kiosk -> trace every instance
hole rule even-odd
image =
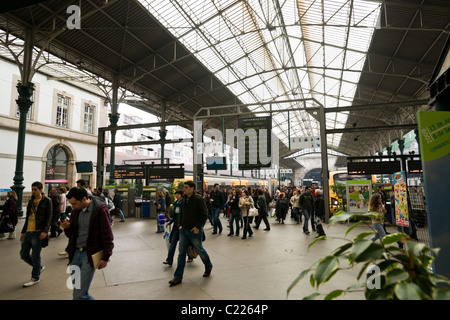
[[[134,218],[135,216],[135,211],[136,207],[135,202],[135,196],[136,190],[134,186],[121,186],[117,188],[122,198],[122,209],[123,213],[126,218]]]
[[[156,202],[157,198],[156,191],[157,193],[157,187],[143,187],[142,190],[142,217],[145,218],[157,218],[156,207],[154,204]]]

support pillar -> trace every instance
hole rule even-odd
[[[322,172],[323,196],[325,204],[325,222],[328,223],[330,216],[330,202],[329,187],[328,164],[328,159],[326,131],[326,122],[324,106],[320,106],[319,112],[320,126],[321,151]]]
[[[14,185],[10,188],[15,191],[18,197],[17,206],[17,211],[18,217],[22,217],[23,215],[22,203],[23,199],[23,192],[24,188],[23,183],[24,178],[23,173],[24,156],[27,115],[28,112],[33,103],[31,99],[34,89],[34,84],[30,82],[25,85],[23,85],[20,83],[16,86],[19,94],[19,98],[16,101],[18,105],[20,113],[20,118],[18,136],[17,151],[16,162],[15,175],[13,179]]]
[[[25,188],[23,184],[24,177],[23,173],[24,158],[27,115],[33,103],[31,98],[34,91],[34,85],[31,81],[33,73],[32,68],[32,55],[34,35],[33,30],[27,30],[25,34],[24,49],[24,54],[21,72],[21,82],[16,87],[18,91],[18,99],[16,100],[20,113],[17,148],[16,165],[14,179],[13,177],[14,185],[10,187],[18,195],[17,210],[18,217],[23,217],[23,191]]]
[[[112,128],[116,127],[120,117],[120,115],[118,112],[118,76],[116,75],[113,80],[111,114],[109,114],[110,124]],[[110,172],[109,183],[110,185],[114,184],[115,154],[115,140],[117,131],[113,129],[111,132],[111,138],[110,161]]]

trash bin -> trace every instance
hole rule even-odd
[[[140,200],[136,200],[135,203],[135,214],[136,218],[142,218],[142,201]]]

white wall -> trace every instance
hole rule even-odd
[[[102,97],[70,85],[61,81],[49,80],[45,74],[38,73],[34,75],[32,82],[36,85],[35,104],[35,116],[31,121],[27,121],[27,132],[25,140],[24,173],[24,180],[25,192],[31,192],[31,183],[38,181],[44,182],[45,176],[45,160],[48,148],[56,143],[61,143],[73,153],[73,161],[92,161],[96,164],[97,156],[97,130],[99,126],[105,126],[108,109],[104,106]],[[0,188],[8,188],[13,185],[13,178],[15,173],[19,120],[12,111],[15,107],[15,99],[17,99],[17,81],[20,77],[18,66],[0,58]],[[56,92],[64,92],[72,98],[69,113],[69,128],[56,128],[54,122],[55,100]],[[96,106],[94,135],[82,132],[82,122],[84,110],[84,102],[88,102]],[[74,181],[79,177],[75,172],[70,172]]]

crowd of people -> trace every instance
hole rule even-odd
[[[262,221],[265,226],[264,231],[270,231],[270,225],[268,217],[276,217],[276,222],[283,224],[289,213],[292,219],[298,224],[303,223],[303,233],[310,234],[308,224],[310,220],[312,231],[317,231],[315,227],[325,219],[325,212],[323,194],[322,190],[314,185],[303,187],[286,187],[278,188],[272,196],[266,187],[255,188],[251,187],[232,188],[228,190],[224,189],[222,191],[217,183],[210,192],[205,191],[203,197],[206,203],[208,210],[208,218],[213,228],[212,234],[222,233],[223,229],[222,223],[219,218],[221,214],[229,219],[229,231],[228,236],[239,236],[240,229],[244,228],[242,240],[253,234],[250,227],[251,223],[255,222],[253,228],[258,229]],[[253,207],[258,210],[258,214],[254,217],[248,215],[248,210]],[[321,228],[318,236],[324,235],[322,228]]]
[[[298,187],[283,187],[270,194],[267,188],[244,187],[227,190],[216,184],[211,191],[205,191],[203,195],[198,194],[194,181],[186,181],[183,189],[175,192],[175,201],[170,211],[170,197],[160,192],[156,203],[159,214],[164,214],[166,226],[171,225],[167,258],[163,263],[170,266],[173,264],[177,245],[178,249],[177,265],[173,279],[169,281],[170,286],[179,285],[182,281],[186,261],[191,263],[198,254],[205,266],[204,277],[208,277],[211,273],[213,265],[209,256],[202,243],[205,239],[204,227],[208,219],[212,227],[212,235],[221,234],[225,228],[229,228],[228,236],[240,236],[242,231],[242,240],[254,235],[253,229],[259,229],[261,222],[265,225],[264,231],[271,231],[269,217],[276,219],[276,223],[283,224],[289,216],[297,224],[303,223],[302,229],[305,234],[310,234],[309,227],[317,233],[317,237],[326,236],[321,223],[325,220],[325,204],[322,190],[314,186]],[[96,188],[91,192],[83,180],[78,180],[77,186],[68,191],[63,187],[56,189],[52,187],[46,197],[41,182],[33,182],[32,187],[32,197],[27,205],[25,222],[22,229],[20,238],[21,244],[20,257],[32,267],[31,280],[25,283],[24,288],[39,283],[41,273],[44,269],[40,258],[41,249],[48,245],[48,237],[58,237],[63,231],[68,239],[66,250],[60,254],[68,257],[70,266],[80,270],[81,284],[73,289],[73,299],[93,299],[88,290],[96,269],[106,268],[114,247],[112,227],[113,216],[118,215],[123,223],[125,219],[121,207],[121,198],[117,188],[112,198],[107,189]],[[17,196],[14,191],[9,191],[2,216],[2,228],[6,221],[12,230],[0,230],[0,238],[4,232],[9,233],[8,239],[14,239],[17,222]],[[381,196],[378,192],[371,200],[370,210],[382,213],[383,209]],[[385,234],[379,220],[373,221],[377,234],[371,239],[382,238]],[[222,226],[221,215],[229,221],[227,226]],[[100,260],[94,262],[93,256],[101,252]],[[159,221],[157,232],[162,231]]]

